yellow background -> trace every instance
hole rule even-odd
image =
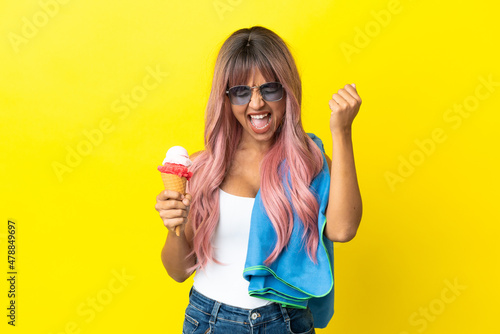
[[[345,84],[355,82],[364,103],[354,124],[355,157],[364,204],[364,216],[356,238],[347,244],[335,244],[336,312],[328,328],[317,333],[375,334],[496,333],[500,280],[498,266],[499,215],[492,200],[498,197],[498,138],[500,87],[498,6],[492,1],[459,2],[455,1],[261,1],[239,0],[201,1],[88,1],[74,0],[10,1],[0,3],[0,157],[2,278],[7,276],[7,219],[14,219],[17,225],[17,327],[7,326],[8,286],[5,277],[0,284],[2,333],[180,333],[191,280],[179,285],[167,276],[159,257],[167,233],[153,205],[162,185],[157,167],[170,145],[183,145],[191,152],[203,149],[203,115],[210,88],[214,60],[223,40],[236,29],[260,24],[274,30],[290,44],[303,80],[303,116],[305,130],[319,135],[331,156],[328,99]],[[85,153],[69,167],[66,161],[73,149]],[[471,111],[463,117],[452,110],[457,105]],[[68,166],[59,177],[53,166]],[[496,85],[485,86],[481,80],[490,78]],[[156,82],[149,73],[157,70]],[[448,285],[460,285],[454,291]]]

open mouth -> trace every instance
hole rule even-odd
[[[269,113],[264,113],[266,114],[253,115],[249,115],[250,122],[254,131],[257,130],[256,132],[261,132],[267,128],[270,124],[271,120],[271,114]]]

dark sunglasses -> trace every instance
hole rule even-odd
[[[275,102],[281,100],[283,96],[283,86],[278,82],[269,82],[261,85],[252,87],[244,85],[240,85],[229,88],[226,92],[230,100],[231,104],[236,105],[244,105],[249,103],[251,99],[253,89],[258,88],[263,100],[270,102]]]

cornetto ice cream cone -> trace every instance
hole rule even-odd
[[[161,173],[162,180],[165,188],[167,190],[173,190],[178,192],[184,195],[185,194],[186,184],[187,180],[186,177],[180,177],[177,175],[173,174]]]
[[[186,189],[186,184],[192,175],[192,173],[188,171],[188,168],[192,163],[186,150],[182,147],[178,146],[174,146],[168,150],[162,166],[159,166],[158,169],[161,173],[163,183],[166,190],[173,190],[185,195]],[[176,226],[175,231],[176,235],[180,236],[180,226]]]

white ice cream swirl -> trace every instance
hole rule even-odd
[[[192,161],[189,158],[189,157],[188,153],[186,149],[180,146],[173,146],[167,151],[165,159],[164,159],[162,164],[169,163],[179,164],[188,167],[192,165]]]

